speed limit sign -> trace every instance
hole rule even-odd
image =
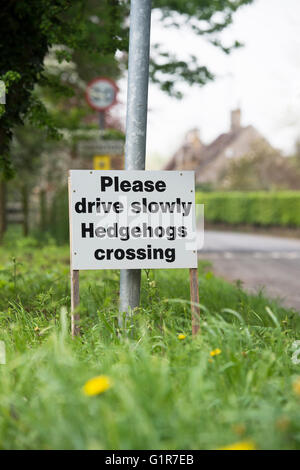
[[[98,111],[104,111],[108,109],[116,103],[116,98],[118,89],[116,83],[110,79],[104,77],[94,78],[87,86],[86,93],[86,99],[90,107]]]

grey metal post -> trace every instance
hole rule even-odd
[[[128,76],[127,106],[126,129],[125,160],[125,170],[145,170],[146,133],[147,121],[148,86],[149,72],[150,25],[151,23],[151,0],[131,0],[130,19],[129,55]],[[139,305],[140,297],[141,270],[121,270],[120,275],[120,312],[127,312],[129,308],[133,309]]]
[[[104,130],[105,128],[105,111],[99,111],[99,128],[100,130]]]

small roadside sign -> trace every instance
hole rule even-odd
[[[87,85],[86,94],[86,99],[90,107],[98,111],[106,111],[116,103],[118,87],[114,81],[108,78],[104,77],[98,77],[93,80]]]
[[[195,180],[194,171],[108,171],[70,170],[70,222],[72,270],[107,269],[197,268],[197,262],[195,208]]]
[[[95,170],[110,170],[111,168],[111,157],[108,155],[97,155],[93,157],[93,166]]]
[[[195,171],[124,171],[70,170],[69,185],[70,256],[71,260],[71,314],[72,336],[80,335],[80,316],[77,310],[79,303],[79,270],[126,269],[190,268],[190,289],[193,336],[199,331],[199,292],[197,262],[197,244],[195,198]]]
[[[79,153],[89,155],[92,151],[96,155],[124,155],[124,141],[120,139],[118,140],[92,139],[94,140],[83,140],[78,142],[78,149]]]

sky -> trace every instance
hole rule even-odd
[[[204,39],[197,37],[186,28],[176,30],[163,28],[156,15],[152,14],[151,39],[152,44],[159,42],[166,49],[177,54],[182,59],[193,54],[216,75],[216,80],[202,87],[185,85],[182,89],[185,95],[182,100],[170,98],[153,84],[149,85],[147,144],[147,169],[158,169],[167,161],[181,144],[187,131],[193,128],[199,128],[201,138],[206,145],[221,133],[228,131],[230,124],[230,110],[240,106],[242,113],[242,125],[254,125],[272,144],[286,154],[292,152],[296,140],[300,135],[300,0],[257,0],[252,4],[243,7],[235,14],[233,24],[221,33],[220,38],[229,44],[235,40],[244,43],[244,47],[235,51],[228,56],[215,47],[208,44]],[[119,82],[121,104],[118,111],[125,117],[126,89],[126,77]]]

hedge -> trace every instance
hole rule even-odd
[[[214,223],[226,223],[232,225],[278,226],[285,227],[300,227],[300,191],[282,191],[278,192],[196,192],[196,202],[204,205],[204,212],[205,220]],[[68,226],[68,201],[67,188],[59,188],[56,194],[49,209],[48,219],[48,231],[57,243],[65,243],[69,241]]]
[[[196,202],[204,205],[204,212],[205,220],[214,223],[227,223],[233,225],[245,224],[249,225],[266,226],[300,227],[300,191],[281,191],[278,192],[197,192],[196,198]]]
[[[68,202],[68,191],[67,187],[60,187],[56,192],[53,198],[52,203],[49,209],[48,220],[48,232],[55,241],[59,244],[67,243],[69,240],[69,225]]]

